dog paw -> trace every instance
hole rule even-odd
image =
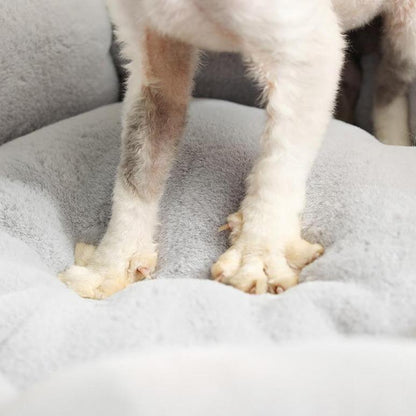
[[[292,287],[298,283],[299,274],[303,267],[311,263],[324,253],[323,247],[318,244],[312,244],[303,239],[299,239],[282,244],[282,242],[259,238],[251,239],[243,236],[241,231],[243,223],[241,214],[236,213],[229,217],[227,229],[231,230],[230,240],[232,245],[218,260],[212,267],[211,272],[213,279],[222,283],[230,285],[247,293],[257,294],[270,293],[279,294]]]
[[[135,254],[125,261],[118,261],[116,267],[112,266],[104,266],[96,259],[92,259],[95,252],[95,247],[81,243],[76,245],[75,254],[75,264],[59,275],[60,280],[82,297],[94,299],[104,299],[123,289],[132,283],[150,278],[155,269],[157,261],[157,254],[150,250]]]

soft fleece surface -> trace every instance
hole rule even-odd
[[[117,101],[119,92],[118,78],[110,52],[112,37],[111,25],[106,11],[105,2],[100,0],[0,0],[0,144],[14,138],[56,121]]]
[[[359,339],[354,341],[307,343],[302,345],[290,344],[272,347],[245,348],[229,346],[203,348],[162,350],[111,357],[54,375],[48,382],[37,385],[7,404],[1,416],[119,416],[186,416],[190,415],[207,416],[255,416],[270,415],[305,416],[413,416],[416,408],[414,389],[416,382],[416,343],[383,341],[372,342]]]
[[[160,261],[156,280],[139,283],[104,301],[81,299],[58,281],[56,274],[73,262],[73,245],[77,241],[97,242],[109,217],[111,188],[119,152],[120,104],[110,105],[59,123],[8,143],[0,149],[0,370],[7,382],[18,389],[27,387],[60,369],[110,353],[166,346],[210,345],[214,344],[269,345],[284,341],[337,337],[347,334],[367,334],[412,337],[416,336],[416,192],[416,149],[383,146],[365,132],[339,122],[332,123],[310,179],[303,233],[308,240],[321,242],[327,249],[326,255],[304,270],[300,286],[281,295],[250,296],[207,279],[210,265],[226,247],[226,234],[217,234],[217,229],[236,208],[243,195],[244,181],[258,150],[258,137],[264,122],[263,110],[212,100],[197,100],[192,103],[187,133],[166,191],[161,210]]]

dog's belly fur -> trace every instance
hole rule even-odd
[[[389,0],[332,0],[332,4],[339,19],[341,27],[344,32],[352,30],[362,26],[366,24],[376,16],[382,12],[383,8]]]
[[[129,25],[135,25],[139,26],[150,25],[160,32],[185,42],[190,42],[195,46],[201,49],[211,50],[221,52],[241,52],[241,43],[239,37],[228,24],[226,13],[215,2],[196,0],[184,0],[180,1],[164,0],[107,0],[115,21],[119,21],[118,15],[130,15]],[[327,2],[329,7],[333,6],[343,32],[363,26],[383,11],[385,5],[399,0],[316,0],[316,2]],[[262,3],[257,2],[255,7],[271,8],[271,13],[279,13],[278,9],[273,5],[279,3],[271,0],[263,0]],[[230,0],[226,3],[235,3],[235,7],[239,7],[239,3],[247,3],[247,0]],[[310,1],[312,9],[315,1]],[[129,13],[120,13],[124,9]],[[124,27],[126,22],[119,26]]]

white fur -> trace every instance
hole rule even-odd
[[[112,216],[106,233],[99,246],[92,254],[91,246],[77,246],[76,255],[76,264],[60,275],[61,280],[83,297],[95,298],[99,299],[104,298],[134,282],[136,278],[136,270],[147,269],[149,273],[153,272],[156,264],[156,246],[153,242],[152,237],[154,229],[157,223],[157,203],[146,203],[139,199],[135,198],[124,189],[120,182],[117,182],[114,191]]]
[[[323,253],[322,246],[309,244],[301,238],[300,216],[304,205],[306,180],[332,113],[343,56],[344,43],[341,33],[366,23],[391,3],[386,0],[161,0],[108,0],[110,10],[118,29],[120,39],[125,45],[124,52],[131,61],[129,67],[131,74],[126,103],[127,109],[146,81],[140,69],[142,56],[141,45],[144,28],[149,27],[164,35],[190,43],[199,48],[241,52],[250,63],[253,74],[264,87],[267,104],[268,121],[262,139],[262,153],[247,181],[247,194],[236,217],[241,221],[231,234],[232,246],[212,268],[213,278],[248,292],[263,293],[269,291],[277,294],[297,283],[299,269]],[[84,297],[107,297],[130,282],[128,274],[133,256],[146,268],[152,269],[155,258],[152,236],[157,220],[157,198],[148,204],[125,189],[119,179],[115,187],[113,214],[107,233],[86,267],[74,266],[61,277]]]
[[[388,7],[388,3],[393,1],[379,0],[332,0],[333,5],[341,24],[343,31],[348,31],[363,26],[371,20],[377,15]]]

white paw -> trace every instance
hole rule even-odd
[[[95,247],[82,243],[78,243],[75,249],[75,265],[59,275],[60,280],[82,297],[96,299],[103,299],[123,289],[130,284],[142,280],[151,278],[151,275],[155,269],[157,261],[157,254],[152,251],[137,253],[124,261],[118,261],[117,264],[122,265],[117,267],[103,266],[95,259],[91,261],[95,252]]]
[[[279,294],[298,283],[298,277],[301,269],[322,255],[324,250],[320,244],[312,244],[302,239],[299,239],[285,243],[261,239],[251,240],[241,235],[242,226],[242,214],[234,214],[228,217],[229,224],[228,228],[232,230],[230,238],[232,245],[218,260],[212,267],[211,271],[213,279],[220,282],[234,287],[248,293],[258,294],[269,293]]]

